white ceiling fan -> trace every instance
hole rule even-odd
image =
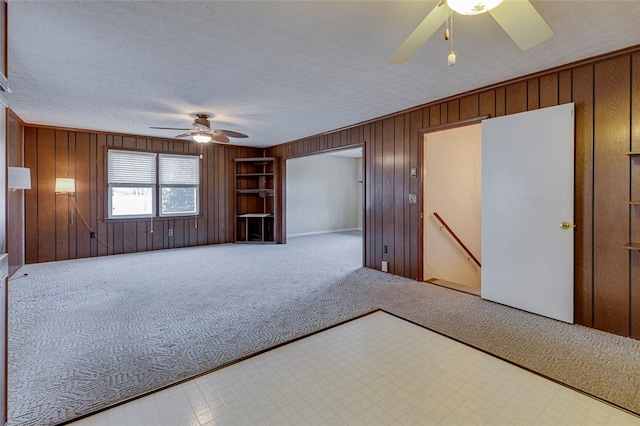
[[[538,45],[552,36],[554,31],[528,0],[441,0],[438,5],[434,8],[394,53],[387,63],[392,64],[399,64],[407,62],[414,54],[442,25],[453,12],[468,15],[475,15],[488,12],[512,39],[523,52]]]

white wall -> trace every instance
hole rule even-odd
[[[359,182],[356,188],[357,192],[357,228],[362,231],[363,227],[363,200],[364,184],[362,164],[362,158],[356,158],[356,173],[358,182]]]
[[[287,236],[291,236],[347,230],[351,230],[361,228],[362,202],[361,197],[362,185],[357,181],[362,179],[358,172],[358,163],[362,159],[325,155],[316,155],[301,158],[286,160],[286,216]]]
[[[477,124],[425,134],[424,162],[425,166],[424,203],[424,279],[438,278],[480,289],[480,269],[446,231],[440,228],[440,224],[432,213],[437,212],[447,223],[480,262],[481,260],[481,188],[482,128],[481,124]]]

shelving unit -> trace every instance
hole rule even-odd
[[[628,242],[624,244],[623,244],[622,248],[632,251],[640,251],[640,243],[634,242]],[[633,163],[633,158],[637,158],[640,157],[640,151],[631,151],[626,153],[629,157],[631,157]],[[631,209],[633,206],[640,205],[640,200],[630,200],[628,203]]]
[[[235,186],[236,202],[235,206],[236,226],[236,243],[275,243],[277,218],[276,205],[276,199],[279,195],[277,189],[276,178],[278,171],[278,163],[275,157],[256,157],[252,158],[235,158]]]

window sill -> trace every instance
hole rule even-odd
[[[144,222],[152,220],[155,222],[161,221],[176,220],[198,219],[199,220],[203,218],[202,213],[197,215],[156,216],[138,217],[116,218],[103,218],[102,221],[104,223],[113,223],[136,222]]]

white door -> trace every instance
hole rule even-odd
[[[481,296],[486,299],[573,324],[574,310],[574,233],[573,229],[574,205],[574,107],[572,103],[549,108],[484,120],[482,126],[482,245]]]

